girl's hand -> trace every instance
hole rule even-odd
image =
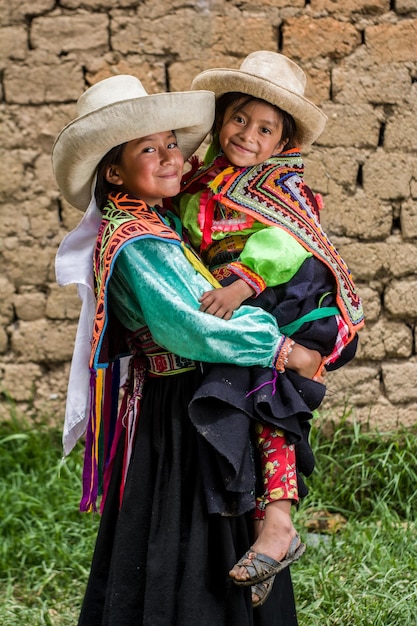
[[[233,312],[240,306],[242,302],[256,293],[243,279],[237,279],[234,283],[222,288],[212,290],[204,293],[199,300],[201,305],[199,310],[224,319],[229,320],[232,316]]]

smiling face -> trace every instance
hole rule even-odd
[[[276,107],[260,100],[251,100],[247,103],[247,98],[243,97],[237,102],[230,105],[225,109],[222,125],[219,134],[219,141],[225,155],[232,164],[239,167],[248,167],[261,163],[273,155],[278,154],[282,151],[287,142],[288,138],[282,138],[283,124],[282,117]]]
[[[126,142],[124,146],[120,162],[116,164],[107,165],[105,176],[108,182],[121,187],[128,192],[146,202],[149,206],[162,205],[162,199],[176,195],[179,191],[184,162],[183,156],[178,147],[175,136],[171,130]]]

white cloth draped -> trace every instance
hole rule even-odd
[[[89,366],[92,331],[96,305],[94,290],[93,254],[98,231],[102,217],[93,193],[90,203],[82,219],[75,229],[66,235],[59,247],[55,261],[56,279],[59,285],[77,284],[78,293],[82,303],[71,366],[67,394],[67,399],[63,433],[63,448],[66,456],[86,430],[89,412],[89,389],[90,377]]]

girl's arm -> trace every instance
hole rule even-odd
[[[248,283],[241,279],[237,279],[231,284],[221,288],[205,292],[200,299],[200,310],[206,313],[228,320],[231,318],[235,310],[239,308],[242,303],[247,299],[255,295],[255,291]]]
[[[133,331],[144,325],[148,326],[155,341],[167,349],[186,358],[209,362],[233,363],[242,366],[260,365],[266,367],[274,367],[280,350],[287,339],[281,334],[274,318],[261,309],[243,306],[235,314],[232,319],[227,321],[199,311],[199,298],[211,285],[190,265],[179,246],[153,239],[142,239],[127,246],[121,251],[116,261],[109,288],[112,309],[126,327]],[[304,348],[304,357],[318,367],[317,354]],[[300,363],[302,371],[313,369]],[[297,353],[291,358],[291,362],[297,360]]]

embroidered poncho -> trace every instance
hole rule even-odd
[[[256,166],[245,168],[226,168],[219,174],[219,165],[224,167],[224,156],[209,165],[201,168],[184,183],[181,194],[200,194],[200,215],[194,217],[198,224],[190,227],[196,237],[200,228],[203,249],[209,245],[212,237],[220,238],[233,231],[244,233],[250,233],[269,226],[276,226],[290,234],[310,253],[326,264],[334,276],[337,287],[336,302],[347,325],[350,340],[363,325],[364,319],[361,300],[357,294],[349,269],[344,261],[324,232],[317,218],[318,208],[314,195],[303,179],[304,169],[300,153],[295,150],[290,150],[267,160]]]

